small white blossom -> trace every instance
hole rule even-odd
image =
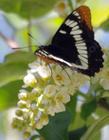
[[[43,78],[49,78],[47,77],[51,76],[51,72],[49,68],[50,67],[48,67],[44,65],[46,64],[41,61],[37,61],[39,62],[34,62],[30,64],[29,65],[31,74],[32,73],[36,73],[40,75],[42,79]]]
[[[19,100],[27,100],[28,92],[26,90],[22,89],[21,91],[20,89],[20,93],[18,95]]]
[[[106,90],[109,90],[109,79],[101,79],[100,81],[100,85]]]
[[[43,93],[42,95],[40,95],[37,99],[37,106],[39,106],[41,104],[44,97]]]
[[[66,71],[59,66],[56,66],[53,70],[53,74],[52,72],[53,76],[52,74],[54,82],[58,85],[67,85],[71,84],[71,80],[69,78],[67,71]]]
[[[56,95],[55,98],[56,101],[59,102],[66,103],[70,101],[70,96],[67,91],[68,91],[68,88],[66,87],[62,87]]]
[[[41,114],[39,119],[36,123],[35,125],[37,129],[41,129],[43,126],[47,125],[49,121],[48,116],[47,114]]]
[[[40,66],[40,62],[38,62],[34,61],[33,63],[29,64],[29,68],[30,68],[32,73],[36,73],[37,72],[37,68]]]
[[[51,74],[50,69],[46,66],[40,66],[37,68],[37,72],[41,77],[42,78],[47,78],[51,76]]]
[[[37,80],[33,74],[29,73],[24,77],[24,81],[25,85],[29,86],[33,86],[32,87],[36,85],[37,81]]]
[[[27,107],[27,103],[28,102],[21,100],[17,103],[18,107],[22,108],[26,108]]]
[[[56,113],[62,112],[66,110],[65,107],[66,106],[62,103],[60,101],[57,105],[56,103],[55,111],[56,109]]]
[[[59,87],[55,85],[47,85],[44,90],[44,94],[45,96],[50,97],[56,95],[56,94],[59,89],[58,90]]]

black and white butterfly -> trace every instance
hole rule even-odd
[[[91,23],[91,18],[90,9],[86,6],[81,6],[75,10],[66,18],[64,22],[58,30],[54,36],[50,45],[46,46],[41,46],[36,52],[35,50],[35,55],[39,56],[39,57],[45,61],[54,62],[70,67],[73,71],[75,69],[78,71],[82,73],[90,76],[94,76],[97,71],[98,73],[103,66],[103,53],[100,46],[98,42],[94,40],[94,34],[93,29]]]

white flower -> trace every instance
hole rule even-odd
[[[42,78],[47,78],[51,76],[51,74],[50,69],[46,66],[40,66],[37,68],[37,72],[41,77]]]
[[[100,85],[106,90],[109,90],[109,79],[101,79],[100,81]]]
[[[37,61],[39,62],[34,62],[30,64],[29,65],[31,74],[32,73],[36,73],[42,78],[47,78],[51,76],[51,73],[50,68],[45,65],[46,64],[41,61]],[[42,66],[41,64],[42,62]]]
[[[65,107],[66,106],[62,103],[60,102],[57,104],[56,105],[55,109],[56,113],[62,112],[66,110]]]
[[[28,74],[24,77],[24,81],[25,85],[32,87],[34,87],[36,85],[37,81],[36,77],[31,73],[29,71]]]
[[[37,68],[40,66],[40,62],[36,61],[32,62],[34,63],[29,64],[29,68],[30,68],[32,73],[36,73],[37,72]]]
[[[17,117],[20,113],[20,119],[21,117],[22,121],[18,118],[14,120],[14,126],[23,130],[27,133],[29,128],[29,133],[31,133],[32,129],[40,129],[47,125],[49,121],[49,116],[53,116],[57,113],[65,111],[66,107],[64,105],[70,101],[70,95],[74,94],[76,89],[82,84],[84,80],[79,76],[74,73],[68,68],[64,70],[63,68],[58,65],[53,64],[51,65],[51,69],[43,62],[38,60],[37,62],[34,62],[28,65],[30,69],[27,71],[27,75],[24,78],[24,82],[25,84],[20,91],[19,95],[18,110],[18,115],[16,114]],[[21,123],[21,128],[19,126],[19,125],[20,124],[16,125],[17,121]],[[27,108],[27,112],[25,111]]]
[[[59,102],[57,103],[52,101],[48,107],[47,108],[47,113],[52,116],[56,115],[54,114],[57,113],[65,111],[65,105],[63,103]]]
[[[21,92],[18,94],[19,101],[20,100],[27,100],[28,95],[28,91],[27,91],[23,89],[19,91]]]
[[[38,116],[36,118],[36,122],[35,126],[37,129],[41,129],[43,126],[47,125],[49,121],[48,116],[47,114],[43,113],[40,112]]]
[[[47,85],[44,90],[44,95],[47,95],[45,96],[50,97],[56,95],[57,91],[58,91],[59,87],[55,85]]]
[[[58,92],[55,97],[56,102],[68,103],[70,100],[70,96],[67,91],[68,91],[68,88],[66,87],[62,87]]]
[[[22,100],[20,100],[17,104],[19,108],[26,108],[27,106],[27,102]]]
[[[61,67],[57,65],[56,67],[55,65],[55,69],[54,67],[52,75],[54,80],[57,85],[67,85],[71,84],[71,80],[69,76],[69,75],[66,70],[62,69]]]

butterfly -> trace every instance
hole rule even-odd
[[[89,76],[94,76],[97,71],[98,73],[103,66],[103,53],[99,44],[94,38],[94,34],[92,25],[91,24],[91,14],[90,9],[86,6],[81,6],[75,10],[68,16],[60,27],[57,31],[52,40],[50,45],[46,46],[42,46],[37,50],[35,51],[35,55],[37,55],[41,59],[49,63],[53,63],[54,62],[64,66],[70,67],[73,70],[75,70]]]

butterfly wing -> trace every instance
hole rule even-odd
[[[68,36],[66,37],[70,36],[73,37],[74,40],[75,38],[74,39],[75,35],[77,34],[82,35],[84,40],[84,38],[86,39],[92,39],[92,40],[94,39],[94,35],[93,30],[91,23],[91,16],[90,9],[86,6],[82,6],[78,8],[74,11],[66,18],[64,22],[61,26],[57,31],[53,38],[52,43],[57,45],[61,45],[59,43],[61,42],[60,39],[62,35],[62,34]],[[88,38],[84,37],[84,33],[86,35],[87,34],[88,36],[86,37]],[[84,29],[86,29],[86,34],[84,32]],[[92,34],[88,34],[88,31],[92,32],[90,33]],[[85,26],[88,26],[86,27],[84,27],[84,26],[85,23]],[[82,30],[83,32],[79,31]]]
[[[69,66],[71,69],[75,69],[81,72],[90,76],[92,76],[97,72],[99,71],[102,66],[103,68],[103,60],[102,56],[103,54],[99,45],[94,39],[94,35],[93,30],[91,24],[91,16],[89,8],[86,6],[81,6],[74,11],[66,18],[64,22],[58,30],[53,38],[52,43],[50,46],[47,46],[40,50],[42,56],[43,54],[45,56],[49,59],[54,60],[59,63]]]

